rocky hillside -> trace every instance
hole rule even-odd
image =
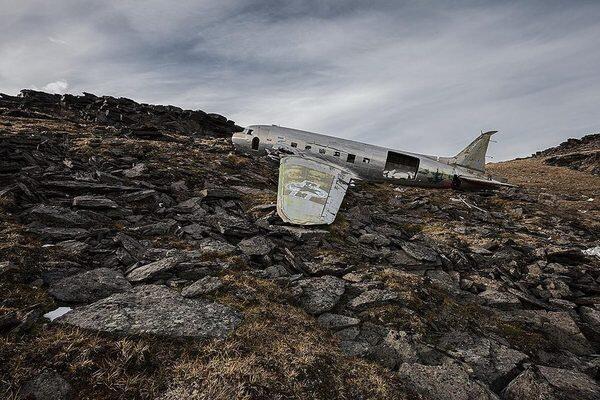
[[[592,134],[584,136],[580,139],[569,139],[558,146],[542,151],[536,153],[534,157],[542,158],[548,165],[565,166],[573,169],[593,173],[591,174],[600,175],[600,134]]]
[[[335,224],[321,229],[286,226],[275,214],[277,163],[236,155],[227,136],[239,128],[223,117],[171,107],[142,105],[129,100],[92,96],[58,96],[25,90],[20,96],[0,96],[0,394],[5,398],[299,399],[600,399],[600,241],[600,177],[587,171],[547,164],[542,156],[491,165],[490,169],[520,185],[489,194],[424,190],[363,183],[349,191]]]

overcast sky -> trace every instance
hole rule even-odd
[[[15,94],[22,88],[36,88],[59,93],[87,92],[127,97],[143,102],[169,104],[223,114],[241,125],[273,123],[423,153],[450,155],[458,151],[482,130],[499,130],[489,153],[496,160],[522,156],[559,143],[567,138],[600,131],[600,2],[548,1],[507,2],[503,1],[255,1],[244,0],[172,1],[18,1],[0,0],[0,92]]]

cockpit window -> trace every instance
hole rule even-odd
[[[250,135],[252,134],[253,130],[248,128],[245,128],[244,131],[245,134]]]

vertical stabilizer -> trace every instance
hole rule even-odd
[[[484,133],[483,133],[452,159],[452,164],[455,164],[479,171],[484,172],[485,168],[485,158],[491,136],[498,131],[489,131]]]

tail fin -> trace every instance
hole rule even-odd
[[[485,170],[485,158],[491,136],[498,131],[490,131],[483,133],[453,158],[451,163],[479,171],[484,172]]]

